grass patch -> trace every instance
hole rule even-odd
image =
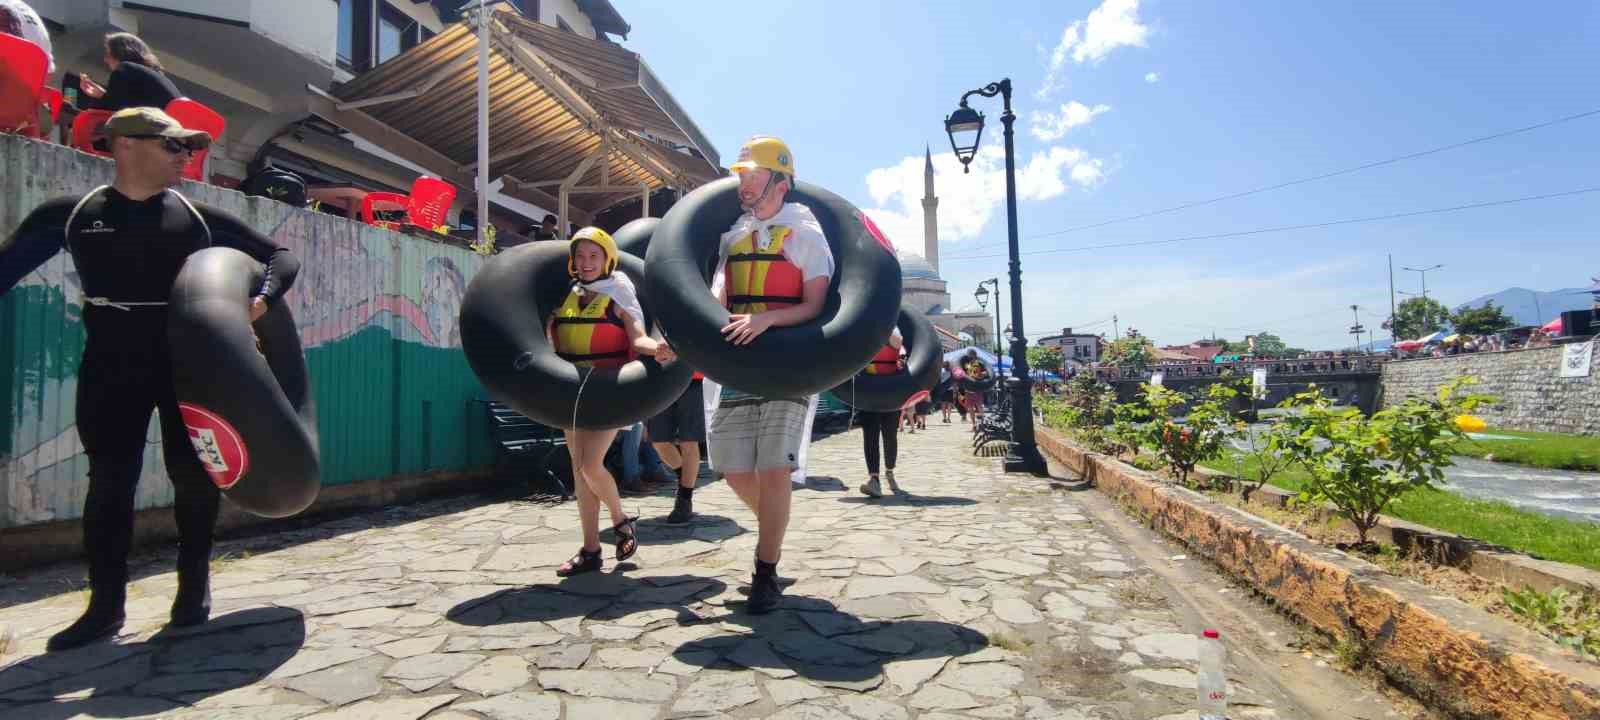
[[[1499,429],[1490,428],[1486,433],[1522,438],[1518,440],[1471,439],[1457,443],[1455,450],[1457,454],[1543,468],[1588,471],[1600,471],[1600,437]]]
[[[1410,491],[1395,501],[1385,513],[1390,516],[1554,561],[1600,570],[1600,524],[1554,517],[1520,509],[1501,501],[1473,499],[1441,489],[1427,488]],[[1302,491],[1309,479],[1303,468],[1293,465],[1275,475],[1269,484],[1293,492]],[[1251,477],[1255,469],[1252,459],[1242,458],[1236,468],[1234,458],[1224,458],[1203,465],[1220,472]]]
[[[989,646],[998,647],[1009,651],[1022,653],[1027,651],[1030,645],[1026,639],[1017,637],[1007,633],[994,632],[989,634],[987,638]]]

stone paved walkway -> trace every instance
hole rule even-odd
[[[0,717],[16,720],[93,717],[410,720],[703,717],[825,719],[1081,718],[1140,720],[1192,718],[1195,642],[1145,568],[1080,511],[1073,494],[1049,490],[1048,483],[999,474],[996,460],[970,457],[958,427],[934,424],[931,431],[902,437],[899,476],[909,495],[870,502],[854,490],[863,478],[859,433],[834,436],[813,445],[813,479],[798,492],[781,574],[795,579],[782,610],[758,619],[740,611],[755,541],[753,518],[722,483],[702,484],[694,524],[675,528],[662,522],[672,503],[667,494],[625,502],[644,517],[636,560],[603,573],[559,582],[551,570],[577,548],[575,506],[460,499],[409,506],[260,538],[223,542],[216,566],[213,622],[184,632],[161,631],[174,586],[170,554],[147,557],[130,592],[128,630],[117,642],[43,656],[44,638],[76,617],[85,599],[81,591],[60,592],[81,567],[46,571],[0,584],[0,621],[15,636],[0,663]],[[1278,718],[1279,710],[1235,670],[1235,718]]]

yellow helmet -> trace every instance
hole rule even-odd
[[[769,136],[755,136],[746,142],[740,149],[737,161],[731,165],[730,169],[737,174],[757,168],[764,168],[793,177],[795,172],[792,154],[786,144],[780,139]]]
[[[574,234],[569,243],[569,254],[568,269],[570,277],[577,278],[578,274],[574,259],[576,250],[579,242],[584,241],[592,242],[602,248],[606,258],[604,274],[608,275],[616,269],[618,262],[618,249],[611,235],[598,227],[589,226],[581,229]]]

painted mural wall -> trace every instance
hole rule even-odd
[[[212,186],[186,183],[182,191],[190,198],[231,212],[300,256],[303,266],[295,286],[286,296],[296,318],[312,378],[320,425],[324,486],[441,470],[467,470],[491,464],[494,455],[483,406],[474,401],[485,396],[461,353],[457,317],[466,284],[485,259],[475,253]],[[62,252],[0,300],[0,528],[79,517],[87,487],[87,461],[76,432],[74,410],[77,371],[84,342],[78,281],[70,259]],[[58,146],[0,134],[0,232],[8,239],[23,217],[44,200],[61,195],[79,196],[112,179],[111,162]],[[154,417],[148,429],[138,507],[170,506],[172,493],[160,451],[161,435]]]

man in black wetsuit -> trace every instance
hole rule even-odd
[[[91,592],[86,614],[48,641],[51,651],[76,647],[116,633],[122,625],[135,497],[151,410],[159,408],[165,463],[175,491],[174,513],[179,534],[178,589],[170,615],[173,626],[205,623],[210,611],[208,568],[220,495],[197,458],[176,405],[166,333],[167,301],[175,277],[190,253],[216,244],[241,250],[267,265],[264,279],[250,306],[251,321],[258,318],[290,288],[300,264],[293,255],[226,213],[190,202],[173,189],[193,151],[210,145],[207,133],[187,130],[155,108],[130,108],[114,114],[105,124],[117,170],[114,182],[79,198],[60,198],[46,202],[25,218],[10,241],[0,246],[0,295],[64,248],[72,257],[83,288],[86,342],[78,379],[76,426],[89,460],[89,486],[82,521]]]

